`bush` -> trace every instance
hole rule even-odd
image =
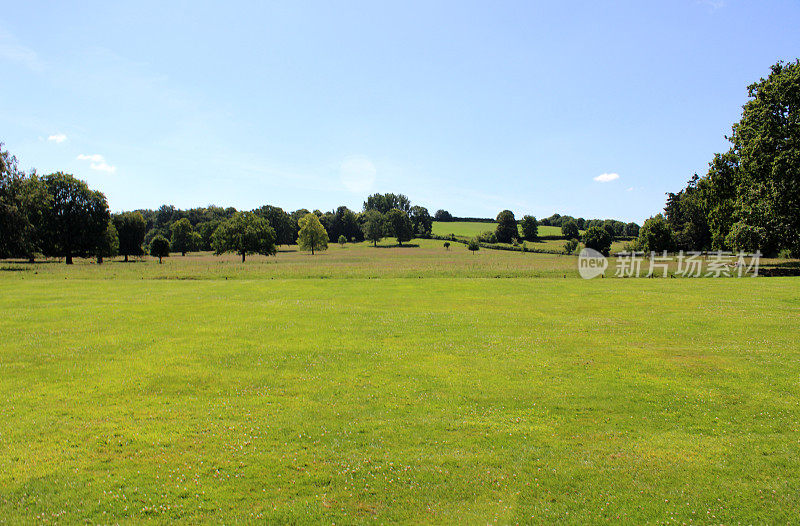
[[[449,250],[450,244],[450,242],[446,241],[445,241],[443,245],[446,250]]]
[[[338,242],[342,248],[347,243],[347,239],[343,234],[338,237]]]
[[[486,231],[479,234],[476,238],[478,242],[483,243],[488,243],[493,244],[499,242],[495,232],[490,231]]]
[[[467,248],[474,253],[480,249],[480,244],[478,240],[474,238],[468,242]]]
[[[608,256],[612,240],[611,236],[603,227],[593,226],[586,230],[583,236],[582,240],[585,246],[601,253],[606,256]]]

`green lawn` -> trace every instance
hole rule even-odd
[[[459,237],[474,237],[483,232],[488,231],[494,231],[497,225],[493,223],[471,222],[442,222],[434,221],[432,233],[435,235],[442,236],[453,234]],[[539,225],[538,230],[540,236],[561,236],[561,231],[560,227],[546,226]]]
[[[800,281],[793,278],[693,279],[563,279],[574,276],[574,257],[481,250],[476,255],[428,241],[406,248],[333,247],[320,257],[283,251],[277,258],[253,258],[245,264],[206,255],[169,258],[163,266],[149,260],[135,263],[0,265],[0,522],[123,523],[183,521],[302,523],[780,523],[794,522],[800,502],[798,340]]]

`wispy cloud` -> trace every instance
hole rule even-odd
[[[725,7],[725,0],[698,0],[699,3],[706,6],[709,10],[711,12],[715,11],[724,7]]]
[[[57,133],[59,134],[55,134],[48,136],[47,140],[50,141],[55,142],[60,144],[67,140],[67,136],[66,135],[62,133]]]
[[[43,65],[36,52],[25,46],[18,43],[14,36],[0,28],[0,61],[6,61],[20,64],[35,72],[40,72],[44,69]]]
[[[634,187],[630,187],[626,189],[627,192],[631,192],[634,191]]]
[[[116,167],[108,164],[103,156],[99,154],[93,154],[89,155],[85,154],[79,154],[77,159],[80,160],[90,161],[90,165],[91,169],[111,173],[116,173]]]
[[[603,183],[610,182],[620,178],[619,174],[615,173],[603,173],[593,178],[595,181]]]

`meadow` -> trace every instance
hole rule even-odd
[[[218,257],[207,254],[123,263],[0,262],[0,523],[274,522],[300,524],[427,523],[794,523],[800,503],[798,340],[800,282],[795,278],[691,279],[579,279],[572,256],[482,250],[472,255],[461,244],[444,251],[441,241],[416,241],[409,247],[350,245],[313,256],[284,248],[276,257]]]

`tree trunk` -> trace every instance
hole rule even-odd
[[[128,262],[128,254],[125,254],[124,257],[124,262]]]
[[[241,253],[242,259],[243,264],[245,261],[245,259],[246,253],[244,252]]]
[[[313,243],[311,247],[312,251],[312,257],[314,254],[314,248]]]
[[[159,264],[162,264],[162,258],[163,257],[159,256]]]
[[[66,264],[68,265],[72,265],[73,263],[73,259],[71,254],[67,254],[66,257]]]
[[[32,254],[30,257],[29,255],[29,259],[28,262],[32,264],[33,263],[35,262],[35,258]]]
[[[102,264],[103,262],[103,257],[99,255],[97,257],[97,264]]]

